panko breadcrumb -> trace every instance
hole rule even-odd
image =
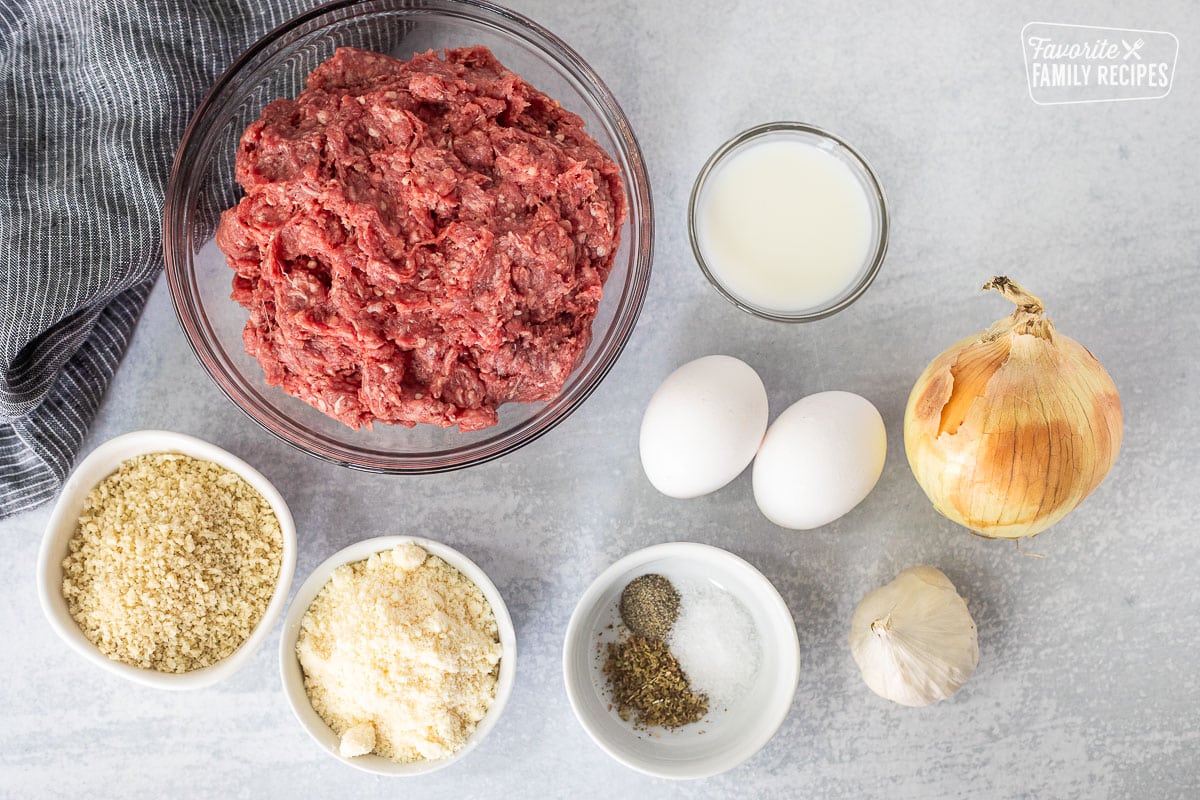
[[[281,565],[283,544],[280,524],[268,502],[240,476],[214,463],[175,453],[155,453],[130,458],[88,494],[64,563],[62,591],[71,615],[88,639],[110,658],[137,667],[179,674],[208,666],[230,655],[249,637],[270,603]]]
[[[400,763],[447,757],[463,746],[494,700],[501,652],[495,615],[479,587],[447,563],[411,542],[336,569],[303,616],[296,649],[304,674],[305,688],[313,708],[341,739],[341,753],[348,756],[373,752]]]

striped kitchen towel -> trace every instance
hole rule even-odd
[[[239,53],[277,24],[317,2],[301,0],[5,0],[0,6],[0,301],[0,518],[52,499],[67,474],[124,351],[161,263],[160,222],[164,188],[174,152],[190,115],[209,86]]]

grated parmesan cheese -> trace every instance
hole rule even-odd
[[[405,544],[336,569],[303,617],[296,650],[305,676],[305,688],[313,708],[341,738],[341,752],[347,756],[373,752],[400,763],[448,757],[464,745],[495,697],[501,651],[494,613],[480,589],[456,569],[414,544]]]

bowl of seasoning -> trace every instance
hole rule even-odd
[[[277,28],[240,56],[203,99],[183,136],[166,189],[163,228],[165,276],[181,327],[196,357],[223,393],[266,430],[312,456],[353,468],[386,473],[431,473],[463,468],[503,456],[550,431],[583,404],[615,364],[636,324],[649,283],[653,234],[650,188],[643,157],[627,117],[597,73],[559,37],[518,13],[479,0],[348,0],[312,8]]]
[[[89,662],[128,680],[162,689],[193,689],[211,685],[241,668],[263,642],[286,603],[296,560],[296,530],[284,498],[262,474],[232,454],[200,439],[169,431],[145,430],[121,435],[101,445],[80,462],[65,483],[48,522],[39,553],[39,598],[45,615],[58,635]]]
[[[597,745],[617,761],[644,773],[672,779],[704,778],[726,771],[749,759],[770,740],[789,712],[798,682],[800,654],[797,632],[789,610],[770,581],[746,561],[722,549],[702,544],[681,542],[656,545],[631,554],[609,567],[585,590],[570,619],[564,643],[563,670],[567,694],[576,717]]]
[[[279,654],[284,693],[298,721],[323,751],[359,770],[385,776],[410,777],[449,767],[472,751],[496,725],[512,692],[516,671],[516,644],[514,627],[500,593],[482,569],[457,550],[439,542],[412,536],[384,536],[361,541],[341,550],[319,565],[298,589],[284,621]]]
[[[740,133],[719,147],[700,170],[691,194],[688,214],[689,234],[693,252],[704,275],[723,296],[743,310],[766,319],[787,322],[815,321],[846,308],[867,290],[884,262],[889,236],[888,210],[884,192],[873,170],[854,147],[833,134],[804,123],[783,121],[763,124]]]

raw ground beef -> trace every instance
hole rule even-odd
[[[618,167],[584,131],[582,120],[505,68],[485,47],[421,54],[408,61],[345,47],[314,70],[298,99],[273,101],[241,137],[235,174],[246,196],[222,216],[215,238],[234,271],[232,298],[250,310],[244,334],[246,350],[262,364],[267,381],[354,428],[377,421],[411,426],[418,422],[474,430],[496,424],[496,407],[505,402],[547,400],[555,397],[587,347],[592,322],[616,251],[626,208]]]

